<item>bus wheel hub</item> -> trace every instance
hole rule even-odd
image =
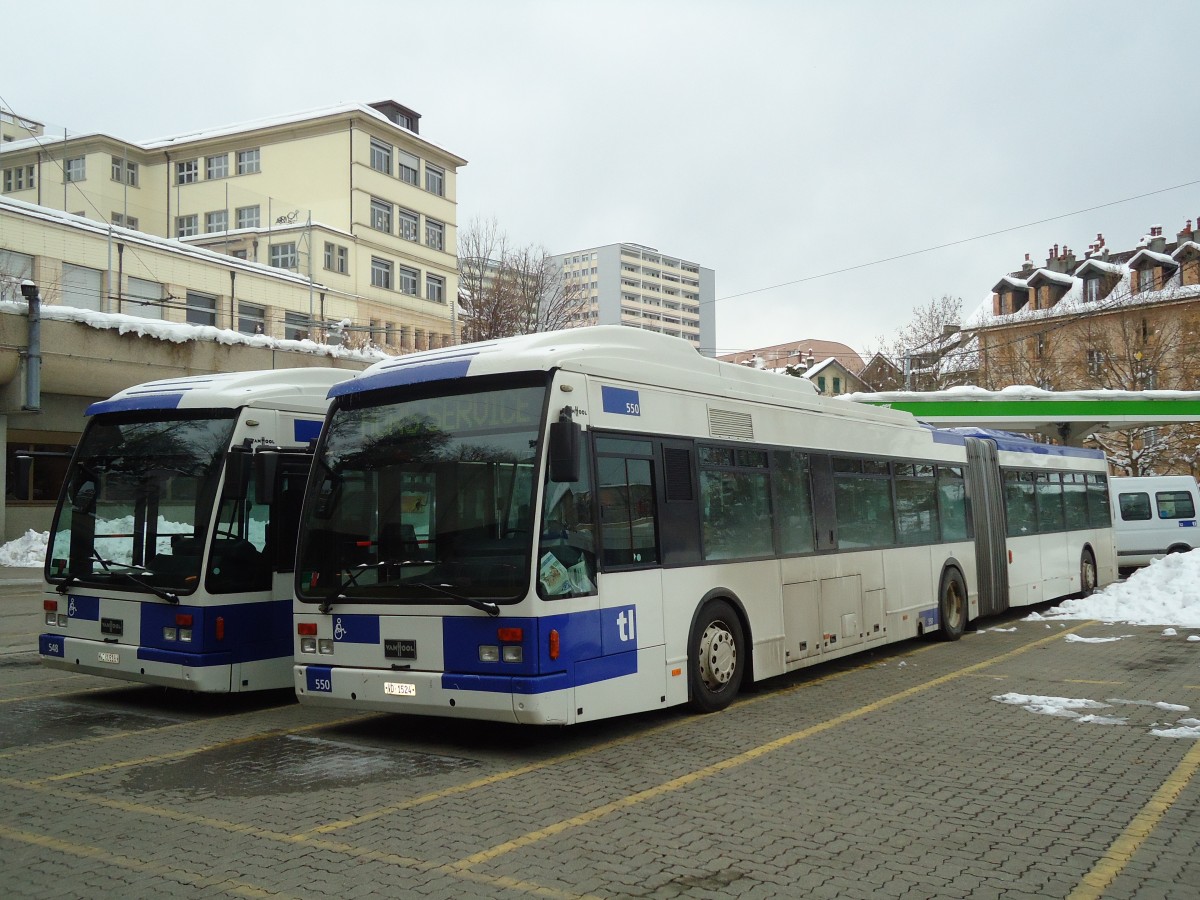
[[[737,657],[733,636],[723,622],[718,621],[709,624],[701,636],[700,647],[700,669],[703,682],[711,690],[718,690],[730,682],[736,669]]]

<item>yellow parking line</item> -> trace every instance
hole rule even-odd
[[[69,842],[44,835],[34,834],[0,825],[0,838],[44,848],[59,854],[95,860],[123,869],[159,876],[170,881],[181,882],[195,886],[241,897],[262,898],[280,898],[284,900],[290,896],[256,885],[219,876],[211,876],[193,872],[176,865],[159,865],[73,841]]]
[[[1093,623],[1082,623],[1001,655],[935,678],[756,747],[716,763],[706,766],[653,787],[615,800],[574,816],[463,858],[454,864],[460,870],[467,869],[576,827],[588,824],[615,812],[681,789],[701,780],[758,759],[773,752],[890,706],[929,690],[1012,658],[1045,644],[1059,640],[1063,636]]]
[[[1103,856],[1084,877],[1081,882],[1069,896],[1069,900],[1093,900],[1102,896],[1104,891],[1122,871],[1191,781],[1200,767],[1200,742],[1196,742],[1147,803],[1134,817],[1131,822]]]
[[[0,699],[0,704],[4,704],[49,699],[108,690],[113,690],[117,687],[113,685],[103,685],[97,687],[80,689],[47,694],[43,693],[19,697]]]

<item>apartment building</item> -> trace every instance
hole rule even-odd
[[[21,136],[15,119],[0,146],[3,197],[64,212],[112,230],[104,265],[76,258],[78,247],[24,233],[22,254],[34,257],[33,268],[47,300],[98,310],[190,322],[283,338],[321,337],[332,323],[348,319],[351,338],[395,353],[457,343],[456,176],[466,160],[420,135],[420,114],[391,100],[372,104],[348,104],[142,142],[123,140],[104,133]],[[157,272],[138,272],[139,261],[125,237],[129,231],[154,236],[259,266],[285,271],[303,280],[310,289],[297,302],[295,290],[259,301],[239,296],[236,276],[228,279],[228,288],[193,281],[194,264],[177,271],[164,263]],[[338,306],[338,318],[320,315],[327,305]],[[3,234],[0,250],[14,249]]]
[[[619,243],[552,255],[549,263],[553,271],[560,273],[565,290],[584,300],[573,321],[575,325],[618,324],[641,328],[685,339],[707,356],[715,354],[715,270],[640,244]]]

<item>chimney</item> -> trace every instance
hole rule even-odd
[[[815,364],[815,359],[812,351],[810,347],[807,352],[807,367],[810,368]]]
[[[1031,272],[1034,267],[1031,261],[1029,252],[1024,254],[1024,261],[1021,268],[1023,273]]]
[[[1166,246],[1166,240],[1162,233],[1163,229],[1161,225],[1152,225],[1150,231],[1150,238],[1148,243],[1148,247],[1151,251],[1160,253],[1164,251]]]
[[[1062,257],[1063,273],[1069,273],[1075,267],[1076,259],[1074,252],[1064,244],[1063,249],[1063,259]]]
[[[1185,228],[1177,233],[1177,240],[1180,244],[1192,240],[1192,221],[1190,218],[1186,223]]]

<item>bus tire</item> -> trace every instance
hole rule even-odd
[[[943,573],[938,595],[939,624],[938,639],[955,642],[964,634],[968,613],[968,596],[965,582],[960,572],[954,568],[948,568]]]
[[[714,600],[704,605],[694,623],[689,643],[689,705],[696,711],[707,713],[719,711],[727,707],[738,693],[746,667],[746,651],[742,625],[732,605],[726,600]]]
[[[1082,552],[1080,567],[1080,597],[1089,597],[1096,591],[1098,578],[1095,557],[1090,549],[1086,548]]]

